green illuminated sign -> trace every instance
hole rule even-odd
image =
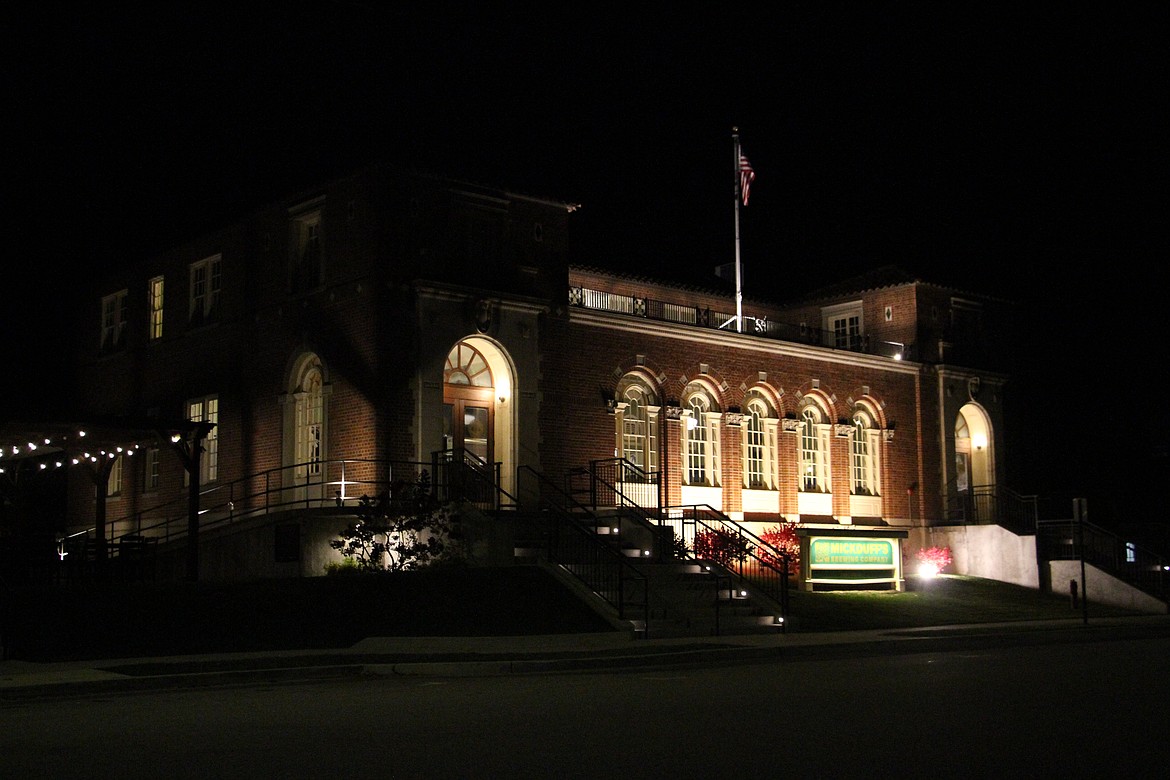
[[[867,540],[825,539],[811,539],[810,546],[810,562],[811,566],[826,565],[845,565],[849,566],[868,565],[894,567],[894,545],[888,540]]]

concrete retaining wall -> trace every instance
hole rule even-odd
[[[1168,614],[1168,605],[1160,600],[1097,568],[1090,564],[1086,564],[1084,589],[1087,594],[1090,605],[1094,603],[1104,604],[1154,614]],[[1078,560],[1049,561],[1053,593],[1069,593],[1069,581],[1077,581],[1078,592],[1081,588],[1081,565]]]
[[[969,526],[946,526],[909,529],[910,533],[905,546],[905,564],[909,573],[916,570],[916,554],[919,549],[936,546],[951,548],[953,562],[946,572],[1008,582],[1036,589],[1041,588],[1037,562],[1035,536],[1019,536],[997,525],[973,525]]]

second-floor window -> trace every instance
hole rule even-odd
[[[148,281],[148,309],[149,313],[148,336],[151,341],[162,338],[163,315],[164,277],[158,276]]]
[[[189,270],[190,280],[189,319],[192,325],[198,325],[218,318],[221,289],[221,255],[215,255],[192,264]]]
[[[323,280],[323,262],[324,250],[321,211],[313,211],[295,216],[291,221],[290,290],[295,293],[310,291],[320,286]]]
[[[822,310],[822,325],[825,335],[825,345],[841,349],[856,350],[861,349],[864,332],[864,326],[861,302],[852,302],[828,307]]]
[[[102,311],[100,349],[104,352],[114,351],[124,346],[123,338],[127,319],[127,290],[122,290],[102,299]]]

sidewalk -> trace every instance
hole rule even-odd
[[[0,701],[198,686],[287,682],[367,676],[483,676],[581,671],[595,672],[724,663],[744,663],[846,655],[944,651],[969,646],[984,647],[1170,635],[1170,616],[1157,615],[1090,620],[1087,626],[1077,619],[857,631],[637,640],[621,632],[502,637],[386,637],[365,639],[349,648],[339,649],[112,659],[71,662],[40,663],[14,660],[0,662]]]

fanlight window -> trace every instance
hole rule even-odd
[[[473,347],[466,343],[460,343],[453,348],[447,357],[444,372],[444,380],[446,384],[461,385],[468,385],[478,387],[493,387],[493,382],[491,372],[487,362],[481,353]]]

